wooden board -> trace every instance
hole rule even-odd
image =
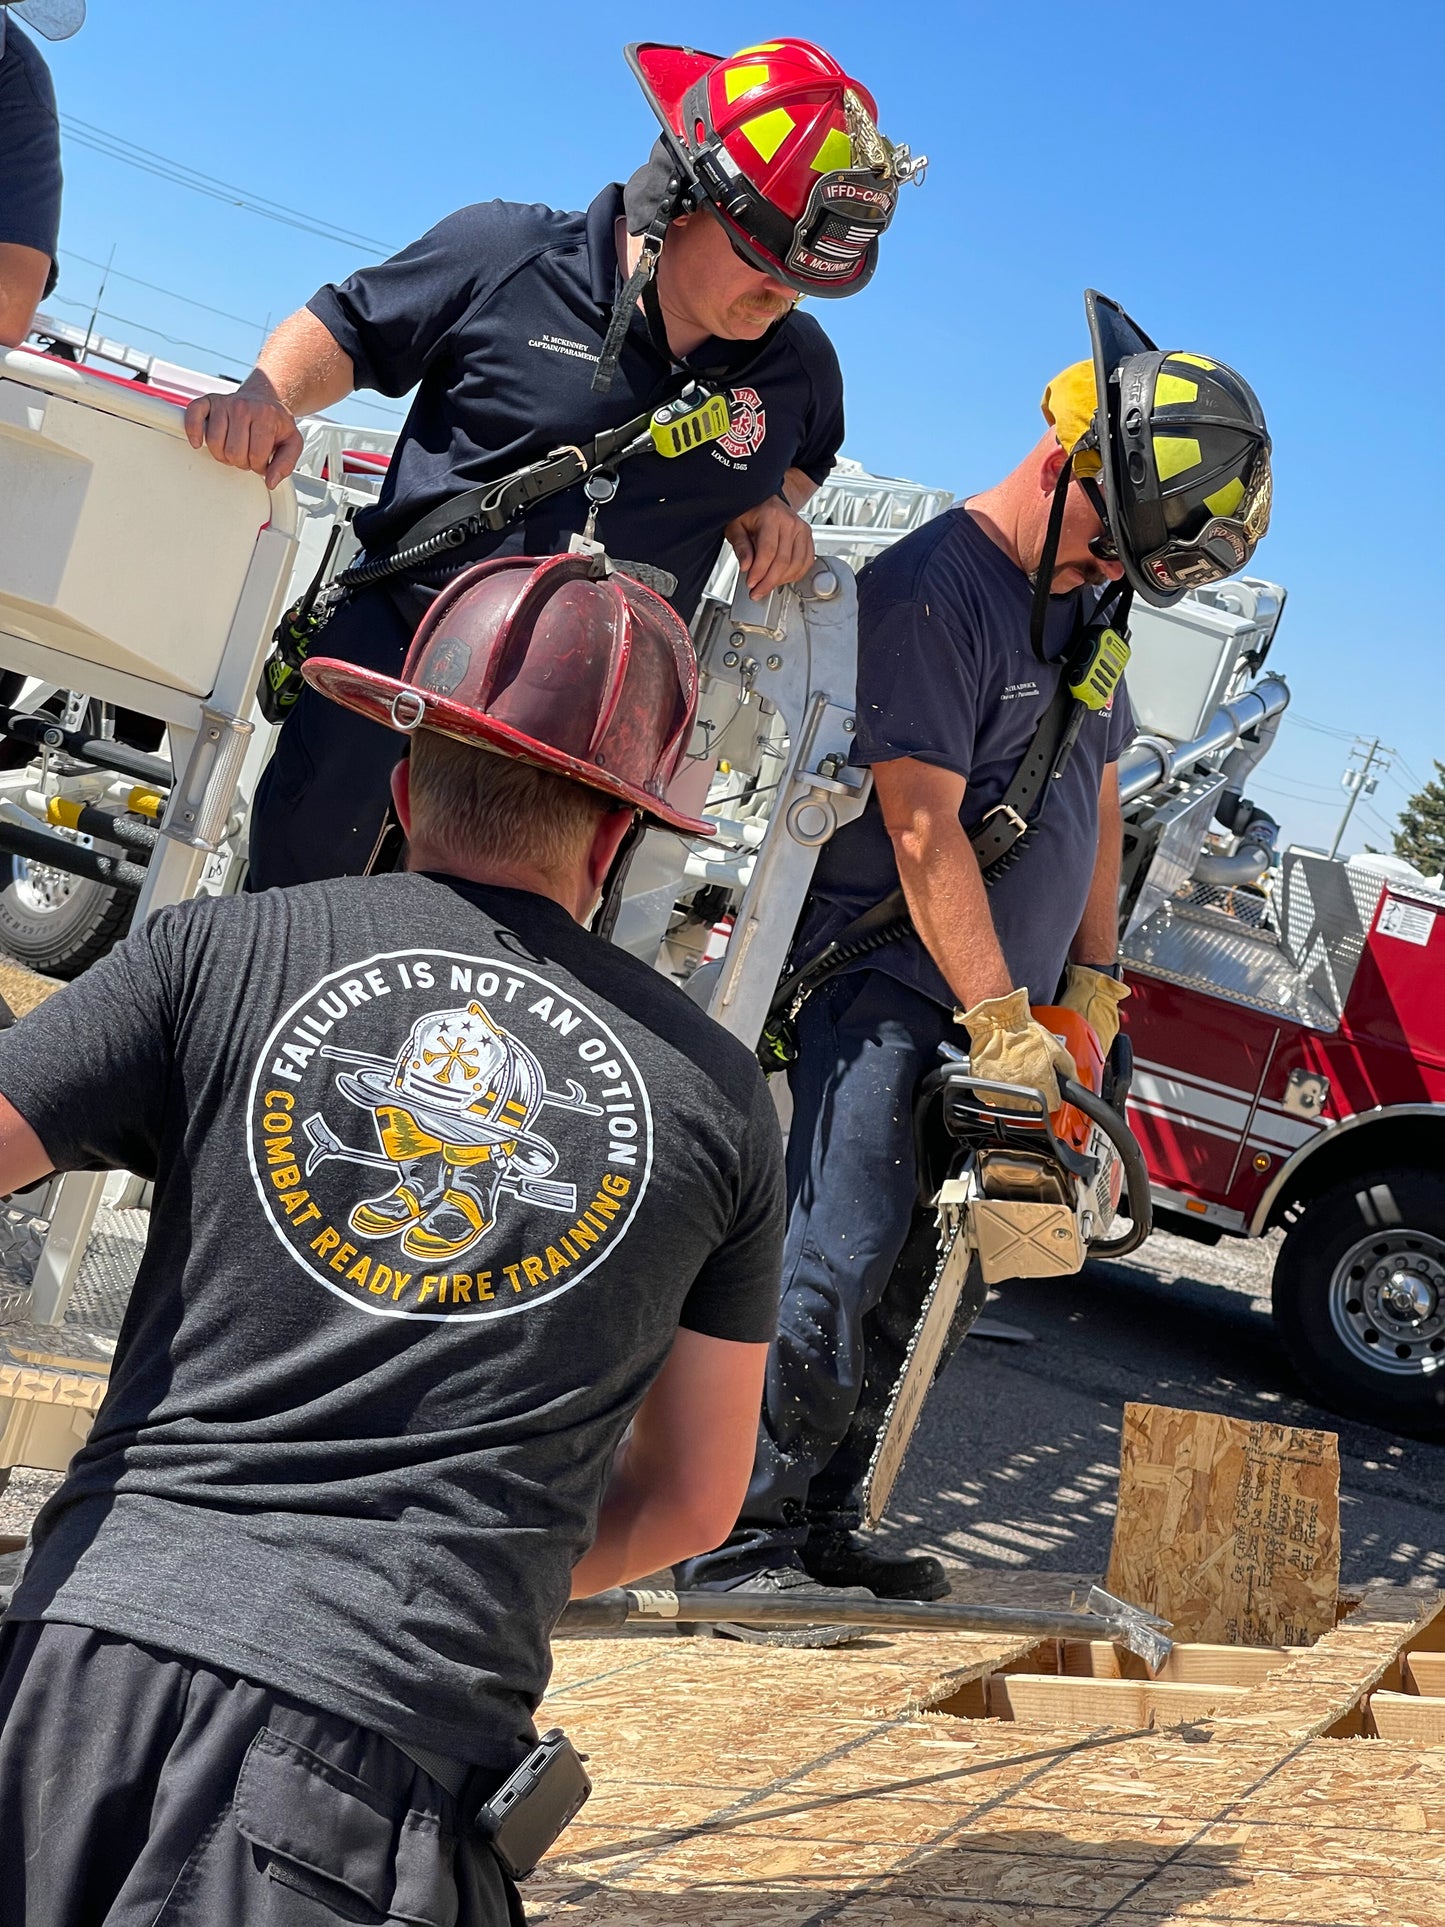
[[[1428,1697],[1445,1698],[1445,1652],[1410,1651],[1404,1657],[1404,1677],[1406,1690]]]
[[[1427,1698],[1417,1694],[1376,1691],[1368,1697],[1367,1724],[1379,1739],[1420,1742],[1433,1746],[1445,1745],[1445,1698]]]
[[[1338,1440],[1334,1434],[1131,1402],[1124,1408],[1118,1509],[1106,1584],[1110,1591],[1169,1619],[1174,1640],[1249,1646],[1307,1645],[1335,1625],[1340,1559]]]
[[[995,1675],[988,1681],[988,1709],[991,1717],[1047,1725],[1102,1725],[1120,1728],[1144,1728],[1176,1724],[1209,1716],[1232,1701],[1245,1698],[1248,1689],[1236,1686],[1104,1678],[1084,1678],[1009,1673]]]
[[[1303,1648],[1275,1647],[1241,1647],[1202,1643],[1176,1644],[1157,1677],[1162,1681],[1249,1687],[1257,1684],[1273,1672],[1288,1664]],[[1073,1677],[1143,1679],[1148,1675],[1142,1659],[1106,1641],[1066,1641],[1062,1642],[1060,1673]]]

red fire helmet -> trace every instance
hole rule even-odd
[[[869,280],[876,264],[879,238],[890,222],[901,182],[921,178],[927,161],[880,135],[873,96],[822,49],[801,39],[778,39],[723,58],[684,47],[636,42],[626,55],[663,127],[664,137],[695,203],[704,199],[723,222],[736,249],[757,268],[803,293],[834,297],[854,293]]]
[[[633,806],[654,822],[693,835],[713,834],[710,824],[669,807],[664,796],[687,751],[696,711],[698,674],[691,638],[680,618],[662,598],[625,575],[610,572],[603,557],[564,554],[544,559],[516,555],[485,561],[461,573],[433,602],[411,645],[399,679],[337,659],[313,657],[302,666],[306,681],[330,699],[404,734],[423,728],[531,763]]]

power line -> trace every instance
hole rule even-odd
[[[174,346],[187,348],[249,370],[253,364],[250,359],[237,357],[212,346],[172,335],[145,321],[123,316],[98,306],[93,313],[128,328],[134,328]],[[406,411],[389,407],[366,399],[360,394],[355,393],[346,399],[349,406],[366,408],[398,421],[406,420]],[[85,301],[56,294],[51,299],[64,305],[84,309],[89,306]]]
[[[1294,794],[1301,800],[1333,801],[1337,793],[1336,788],[1308,783],[1302,779],[1274,776],[1270,782],[1255,780],[1250,782],[1249,787],[1265,790],[1276,788],[1276,793]],[[1288,786],[1282,789],[1276,787],[1280,785]]]
[[[1285,712],[1284,719],[1289,724],[1324,735],[1347,741],[1354,741],[1356,732],[1337,728],[1303,717],[1290,709]]]
[[[180,292],[112,268],[110,272],[112,278],[126,281],[247,327],[259,330],[263,325],[247,317],[241,317],[203,302]],[[66,248],[62,248],[58,251],[68,258],[94,268],[104,269],[107,265]]]
[[[147,174],[187,188],[206,197],[303,232],[382,256],[395,251],[383,242],[353,232],[255,194],[151,150],[68,113],[60,118],[68,140]]]
[[[253,365],[250,359],[243,359],[211,346],[169,334],[148,323],[97,307],[92,312],[125,327],[136,328],[153,335],[171,345],[187,348],[248,369]],[[85,301],[54,294],[53,299],[62,304],[86,310],[90,305]]]

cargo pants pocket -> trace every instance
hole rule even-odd
[[[322,1927],[331,1922],[359,1923],[364,1927],[456,1927],[460,1907],[455,1868],[457,1838],[440,1813],[413,1799],[414,1773],[389,1788],[385,1772],[363,1779],[299,1741],[266,1726],[250,1742],[231,1805],[196,1852],[157,1919],[158,1927]]]

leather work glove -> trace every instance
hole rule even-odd
[[[968,1010],[956,1013],[971,1037],[970,1068],[974,1074],[995,1081],[1033,1087],[1043,1094],[1050,1115],[1061,1105],[1057,1076],[1077,1077],[1074,1059],[1057,1037],[1032,1017],[1026,989],[1020,988],[1003,997],[982,1000]]]
[[[1059,1003],[1082,1016],[1095,1032],[1106,1060],[1120,1029],[1119,1006],[1131,993],[1125,983],[1084,965],[1069,964],[1065,989]]]

